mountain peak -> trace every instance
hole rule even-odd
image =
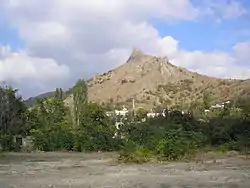
[[[141,51],[143,50],[138,49],[140,48],[134,47],[130,56],[127,61],[128,62],[132,61],[133,60],[142,58],[145,54]]]
[[[250,87],[249,83],[219,79],[210,77],[192,72],[180,67],[175,66],[170,63],[166,57],[159,57],[152,55],[143,53],[139,48],[133,48],[132,52],[126,63],[109,72],[102,75],[97,79],[93,79],[89,84],[89,98],[91,101],[126,105],[129,107],[132,103],[131,99],[135,100],[137,106],[145,107],[149,109],[155,106],[164,105],[169,107],[177,105],[188,106],[193,102],[201,102],[204,91],[209,91],[211,94],[211,102],[222,101],[234,98],[238,91],[244,89],[248,91]]]
[[[136,56],[137,55],[143,55],[143,54],[142,50],[136,47],[134,47],[132,53],[132,55]]]

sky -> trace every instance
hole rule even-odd
[[[88,78],[98,73],[103,73],[124,63],[131,53],[134,47],[140,48],[143,52],[158,56],[167,56],[171,63],[202,74],[222,78],[229,78],[246,79],[250,78],[250,0],[244,0],[121,0],[0,0],[0,82],[5,82],[19,89],[19,93],[25,98],[53,90],[57,87],[67,88],[73,85],[78,78]]]

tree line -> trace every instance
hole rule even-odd
[[[205,148],[215,148],[222,151],[235,150],[242,152],[247,152],[250,142],[250,100],[247,98],[237,100],[233,106],[227,105],[222,109],[209,115],[204,113],[204,109],[208,107],[207,102],[204,96],[204,107],[193,105],[190,106],[195,113],[183,114],[179,111],[165,109],[166,115],[142,121],[146,116],[146,112],[144,109],[129,113],[126,118],[114,117],[107,117],[104,106],[88,101],[88,88],[86,82],[81,78],[68,93],[72,100],[72,105],[65,106],[63,90],[59,88],[55,90],[53,97],[46,98],[37,100],[36,104],[28,108],[24,104],[22,98],[17,94],[17,90],[7,86],[0,86],[0,143],[4,151],[18,150],[13,142],[13,135],[31,136],[34,149],[45,151],[74,151],[81,152],[104,151],[119,151],[120,155],[119,160],[129,162],[144,162],[154,157],[164,160],[176,160],[186,157],[193,156],[196,152]],[[116,129],[115,124],[118,120],[123,122],[119,130]]]

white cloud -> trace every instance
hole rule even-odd
[[[232,47],[231,53],[228,53],[221,51],[204,52],[200,51],[184,51],[181,49],[175,50],[177,51],[169,56],[172,57],[172,62],[177,65],[182,66],[194,71],[204,74],[217,77],[227,78],[231,78],[246,79],[250,78],[249,53],[249,47],[250,41],[243,43],[239,43]]]
[[[233,51],[234,55],[238,60],[239,65],[240,64],[244,64],[249,65],[250,63],[250,41],[245,41],[247,42],[241,42],[237,44],[233,47]]]
[[[223,19],[229,19],[241,16],[247,13],[247,11],[240,3],[236,1],[232,1],[228,3],[224,2],[225,3],[218,3],[218,1],[216,1],[215,5],[214,3],[214,8],[217,9],[218,14],[220,14]]]
[[[249,71],[244,67],[238,67],[239,57],[243,57],[240,49],[238,53],[236,48],[246,48],[237,46],[233,49],[231,55],[224,52],[205,52],[199,51],[191,52],[182,50],[178,47],[179,42],[170,36],[160,37],[159,32],[149,23],[153,19],[159,19],[168,21],[177,20],[195,20],[200,16],[203,11],[192,5],[189,0],[156,0],[152,1],[138,0],[93,0],[89,1],[69,0],[21,0],[13,0],[11,1],[3,0],[2,9],[11,24],[17,27],[22,40],[25,41],[26,47],[23,52],[19,52],[15,55],[11,52],[5,50],[9,55],[3,59],[0,54],[0,78],[12,80],[20,85],[23,90],[24,81],[31,80],[35,90],[40,92],[41,89],[48,90],[55,86],[66,82],[60,79],[67,77],[70,71],[68,84],[72,84],[78,77],[82,76],[86,77],[98,72],[102,72],[111,69],[125,61],[134,46],[141,48],[145,52],[164,56],[167,55],[176,64],[198,71],[215,76],[230,76],[234,77],[245,76],[249,76]],[[234,7],[219,15],[228,15],[223,17],[228,19],[230,14],[235,15],[240,8],[233,4]],[[222,11],[221,7],[210,7],[210,12],[217,13]]]
[[[54,89],[54,87],[62,81],[68,78],[69,74],[69,68],[64,65],[58,65],[55,60],[51,59],[44,59],[36,57],[30,57],[24,52],[13,53],[9,47],[0,46],[0,82],[7,81],[7,83],[13,83],[17,87],[23,88],[23,87],[31,89],[35,88],[42,91],[49,89]]]
[[[217,21],[217,22],[221,22],[223,20],[227,20],[239,17],[244,15],[248,12],[246,8],[242,5],[240,1],[230,0],[219,0],[221,1],[215,0],[206,0],[204,4],[203,11],[200,12],[201,15],[205,16],[205,15],[209,16],[213,16]]]

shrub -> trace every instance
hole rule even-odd
[[[0,134],[0,144],[2,148],[2,151],[10,151],[15,149],[15,147],[13,141],[13,136],[10,134]]]
[[[232,142],[228,142],[218,146],[218,150],[224,153],[228,152],[229,151],[240,151],[242,148],[241,143],[236,141],[230,141]]]
[[[135,143],[131,141],[127,141],[125,144],[125,145],[121,151],[118,159],[119,162],[130,163],[135,163],[139,164],[144,163],[150,161],[150,159],[152,156],[152,152],[141,146],[136,145]]]
[[[32,139],[33,146],[34,148],[42,151],[71,150],[73,149],[73,136],[72,132],[69,127],[66,126],[68,125],[60,124],[59,124],[52,125],[54,126],[38,129],[34,129],[30,131],[30,132]]]
[[[198,148],[202,141],[202,136],[198,133],[185,131],[181,129],[176,129],[178,130],[172,130],[168,131],[165,137],[166,138],[161,139],[158,144],[156,148],[157,153],[164,159],[169,160],[178,160],[184,157],[188,157],[194,154]]]

